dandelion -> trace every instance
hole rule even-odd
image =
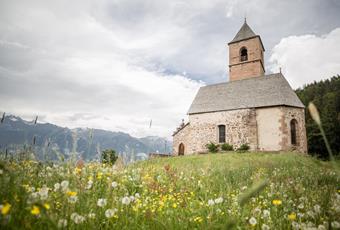
[[[111,187],[114,188],[116,188],[118,185],[118,183],[114,181],[111,183]]]
[[[62,181],[60,185],[61,185],[61,188],[63,192],[67,192],[68,190],[69,182],[65,180],[63,181]]]
[[[77,194],[77,192],[73,191],[69,191],[68,190],[67,195],[71,197],[73,196],[76,196]]]
[[[302,203],[298,205],[298,209],[304,209],[304,205]]]
[[[4,174],[3,173],[3,170],[1,168],[0,170],[0,175]]]
[[[138,193],[136,193],[135,196],[136,198],[140,198],[140,194]]]
[[[85,217],[82,216],[77,213],[72,213],[70,217],[72,221],[76,224],[79,224],[85,221]]]
[[[108,218],[112,218],[116,212],[118,210],[116,209],[107,209],[105,212],[105,216]]]
[[[255,226],[257,224],[257,220],[253,217],[252,216],[249,220],[249,224],[253,226]]]
[[[76,196],[71,196],[68,198],[68,202],[74,204],[72,203],[76,203],[78,199],[78,197]]]
[[[100,199],[98,199],[97,204],[97,206],[102,207],[106,206],[107,202],[107,200],[102,198]]]
[[[34,205],[31,210],[31,214],[36,215],[36,216],[40,214],[40,210],[38,206]]]
[[[312,208],[314,208],[314,210],[317,214],[321,213],[321,209],[320,205],[316,205]]]
[[[175,202],[173,205],[173,208],[177,208],[177,204]]]
[[[326,227],[323,225],[319,225],[317,229],[320,230],[326,230]]]
[[[215,204],[219,204],[223,202],[223,198],[221,197],[218,198],[214,200]]]
[[[65,228],[66,227],[68,222],[67,221],[66,219],[60,219],[58,222],[58,228]]]
[[[203,218],[201,217],[196,217],[195,216],[194,221],[200,223],[203,221]]]
[[[272,201],[273,205],[278,206],[282,204],[282,201],[280,200],[276,200],[278,199]]]
[[[11,208],[11,205],[9,203],[5,203],[5,204],[0,206],[2,216],[3,215],[7,215],[9,212]]]
[[[268,210],[263,210],[263,216],[264,218],[268,218],[270,215],[270,211]]]
[[[92,188],[93,182],[92,180],[89,180],[87,184],[86,189],[88,190]]]
[[[131,201],[129,197],[123,197],[122,200],[122,204],[127,205],[129,205]]]
[[[301,227],[300,226],[297,222],[293,221],[292,224],[292,228],[296,230],[297,230]]]
[[[211,206],[215,204],[214,200],[210,199],[208,201],[208,205]]]
[[[43,188],[41,188],[39,192],[38,191],[41,200],[46,200],[48,197],[48,189],[45,185]]]
[[[257,215],[261,214],[261,209],[258,207],[257,206],[254,210],[254,214]]]
[[[292,213],[288,215],[288,219],[293,221],[296,220],[296,213],[292,212]]]

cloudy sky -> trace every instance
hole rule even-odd
[[[0,0],[0,111],[22,116],[30,120],[38,114],[41,122],[49,122],[68,127],[88,127],[127,132],[135,136],[157,135],[169,137],[186,113],[199,87],[203,85],[227,81],[228,45],[241,26],[246,14],[248,23],[255,33],[260,34],[266,50],[265,61],[267,73],[277,72],[280,67],[293,89],[314,81],[327,78],[340,73],[340,0],[287,0],[283,1],[269,0],[187,0],[162,1],[156,0],[68,0],[46,1]],[[149,128],[151,118],[153,127]]]

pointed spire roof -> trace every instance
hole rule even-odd
[[[259,37],[261,42],[261,44],[264,50],[264,47],[261,40],[260,36],[255,34],[252,29],[251,29],[247,23],[246,18],[244,22],[244,23],[236,35],[231,42],[228,43],[228,45],[234,43],[244,40],[250,39],[255,37]]]

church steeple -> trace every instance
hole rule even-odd
[[[265,70],[264,66],[264,62],[263,53],[265,50],[262,43],[260,36],[255,34],[252,30],[247,23],[245,18],[244,23],[232,41],[228,43],[229,47],[229,71],[230,81],[239,80],[264,75]]]

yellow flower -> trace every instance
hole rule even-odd
[[[291,220],[296,220],[296,215],[293,211],[292,213],[288,215],[288,219]]]
[[[282,204],[282,201],[280,200],[274,200],[272,201],[273,205],[277,206]]]
[[[11,205],[8,203],[6,203],[6,205],[5,203],[1,209],[1,214],[3,215],[7,215],[11,208]]]
[[[177,208],[177,204],[175,202],[173,205],[173,208]]]
[[[50,209],[50,205],[47,203],[46,202],[43,206],[45,207],[45,209],[49,210]]]
[[[68,190],[67,195],[71,197],[72,196],[76,196],[77,194],[77,192],[73,191],[69,191]]]
[[[39,215],[40,214],[40,210],[39,207],[34,205],[31,211],[31,214],[35,215]]]

